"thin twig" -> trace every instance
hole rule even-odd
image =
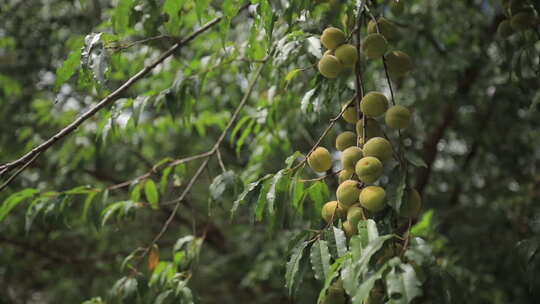
[[[27,162],[20,168],[11,176],[7,179],[5,183],[0,186],[0,192],[5,188],[7,187],[9,183],[13,180],[24,170],[30,165],[38,158],[41,153],[42,152],[40,152],[36,154]]]
[[[229,131],[234,125],[241,111],[247,103],[251,94],[264,67],[270,56],[269,54],[265,59],[264,63],[259,66],[242,100],[236,109],[229,122],[203,162],[199,167],[196,172],[190,180],[188,184],[181,194],[179,198],[173,201],[176,204],[170,215],[162,227],[160,231],[154,238],[151,243],[147,248],[146,254],[150,249],[164,234],[167,230],[175,216],[182,202],[208,164],[209,160],[212,155],[216,154],[221,144]],[[270,54],[274,53],[272,50]]]
[[[356,32],[356,45],[358,57],[356,64],[355,82],[357,94],[356,103],[355,103],[357,114],[357,118],[359,122],[362,115],[360,109],[360,104],[362,99],[364,95],[364,86],[362,76],[361,55],[360,51],[361,45],[361,33],[362,19],[364,8],[364,1],[362,1],[357,8],[358,13],[357,18],[357,26],[358,30]],[[362,134],[357,134],[357,146],[360,146],[360,138],[362,138],[362,146],[366,141],[366,132],[367,118],[365,118],[362,125]]]
[[[219,149],[216,150],[216,151],[218,162],[222,170],[222,172],[226,172],[227,171],[223,161],[222,158],[221,154]]]
[[[311,179],[300,179],[297,181],[302,182],[307,182],[318,181],[323,180],[328,177],[334,176],[340,173],[343,170],[338,170],[340,171],[330,173],[330,174],[325,175],[317,178]]]
[[[152,41],[166,38],[173,39],[174,39],[174,37],[167,35],[160,35],[156,36],[143,39],[130,42],[125,44],[119,43],[115,45],[109,46],[107,48],[111,49],[117,52],[123,50],[127,49],[135,45],[139,44],[143,44]]]
[[[99,111],[116,100],[128,89],[134,84],[145,76],[157,66],[184,46],[206,31],[220,22],[223,17],[217,17],[189,35],[185,38],[177,43],[153,62],[145,67],[129,79],[121,86],[83,114],[71,123],[44,142],[33,149],[18,159],[0,166],[0,178],[15,168],[22,166],[49,148],[61,139],[75,131],[81,125],[87,120],[93,116]],[[9,179],[2,187],[6,187],[13,179]],[[249,2],[238,11],[241,11],[249,6]]]

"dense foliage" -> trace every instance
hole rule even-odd
[[[0,284],[0,303],[340,303],[338,292],[351,303],[464,303],[536,303],[540,292],[540,91],[540,3],[530,0],[401,1],[271,0],[114,0],[6,0],[0,6]],[[397,152],[396,160],[386,164],[380,182],[388,196],[384,211],[369,213],[358,224],[354,237],[340,220],[328,225],[320,216],[324,204],[336,199],[341,153],[334,147],[337,135],[356,128],[339,117],[346,103],[355,104],[365,92],[382,91],[391,101],[412,110],[412,123],[398,133],[378,119]],[[389,39],[388,52],[399,50],[410,54],[414,69],[405,76],[388,78],[386,63],[379,58],[367,58],[362,47],[357,67],[346,68],[331,80],[320,74],[317,64],[326,50],[319,41],[323,30],[332,26],[342,29],[354,47],[368,34],[368,22],[382,15],[397,27],[396,37]],[[322,174],[311,170],[305,157],[319,145],[330,150],[334,167]],[[412,187],[422,195],[421,215],[408,218],[397,216]],[[52,138],[51,144],[15,165],[11,163]],[[82,120],[57,138],[56,133],[78,119]]]

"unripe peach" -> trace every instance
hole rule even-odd
[[[375,22],[374,20],[370,20],[367,27],[369,35],[370,34],[379,33],[383,35],[388,41],[397,39],[398,35],[397,27],[396,27],[394,23],[383,17],[381,17]],[[378,33],[377,29],[377,25],[378,25],[379,31]]]
[[[341,153],[341,157],[342,165],[344,169],[354,171],[355,169],[356,162],[361,159],[363,155],[362,150],[361,148],[354,146],[353,146],[346,149]]]
[[[399,211],[399,215],[403,217],[407,217],[414,218],[418,216],[421,208],[422,203],[420,195],[416,189],[408,189],[405,194]]]
[[[387,139],[380,137],[375,137],[370,139],[364,144],[363,149],[364,147],[363,154],[365,156],[371,156],[375,157],[381,161],[381,162],[385,162],[391,159],[393,154],[392,147],[391,143]]]
[[[366,156],[368,157],[364,157],[358,161],[355,167],[356,173],[361,181],[365,183],[373,183],[382,175],[383,171],[383,166],[379,159],[371,156]]]
[[[320,39],[322,44],[328,49],[333,50],[344,43],[346,39],[346,36],[344,32],[337,28],[333,27],[329,27],[324,30],[322,34]]]
[[[387,110],[388,106],[388,101],[385,95],[379,92],[369,92],[362,98],[360,106],[362,112],[368,117],[377,117],[383,114]]]
[[[358,53],[357,48],[350,44],[344,44],[340,46],[335,50],[335,55],[342,64],[346,67],[353,67],[356,62],[358,58]]]
[[[333,217],[334,221],[338,219],[338,218],[342,218],[346,215],[346,211],[344,210],[343,206],[336,201],[331,201],[322,206],[321,215],[322,217],[328,224]]]
[[[358,121],[358,117],[356,108],[354,104],[355,103],[351,103],[349,107],[343,112],[342,116],[345,121],[349,123],[355,123]],[[343,108],[347,106],[345,104],[342,108],[343,111]]]
[[[332,166],[332,160],[331,156],[329,152],[326,148],[322,147],[317,147],[309,156],[307,160],[308,164],[315,172],[319,172],[320,173],[325,172],[331,168]]]
[[[342,170],[341,170],[338,176],[338,180],[340,184],[349,179],[351,179],[354,173],[354,171],[352,170],[348,170],[344,169]]]
[[[345,221],[342,225],[343,225],[343,229],[347,237],[349,237],[349,238],[358,233],[358,231],[357,227],[354,223],[349,221]]]
[[[332,79],[332,78],[336,78],[342,70],[343,66],[340,62],[335,56],[331,55],[324,55],[320,60],[318,64],[318,67],[319,71],[324,77]]]
[[[363,210],[359,205],[354,205],[350,207],[347,212],[347,221],[351,222],[352,223],[356,226],[359,221],[364,219],[365,218]]]
[[[411,114],[409,110],[405,107],[400,105],[395,105],[388,109],[385,115],[385,121],[387,125],[391,128],[397,129],[401,129],[406,128],[409,124],[411,120]]]
[[[363,134],[364,121],[368,121],[367,122],[365,129],[366,135],[366,139],[369,139],[375,137],[380,137],[384,136],[384,134],[381,128],[376,120],[371,118],[364,118],[360,120],[359,120],[356,125],[356,131],[358,135],[359,135],[361,139]]]
[[[342,205],[348,207],[352,205],[357,202],[360,194],[359,182],[352,180],[346,180],[338,186],[336,193],[337,201]]]
[[[340,151],[342,151],[349,147],[354,146],[356,145],[357,141],[357,137],[355,133],[350,131],[345,131],[337,136],[336,139],[336,144],[335,142],[336,148]]]
[[[362,50],[368,58],[373,59],[377,59],[381,57],[386,53],[388,46],[387,42],[383,35],[379,34],[370,34],[362,41]]]
[[[386,195],[385,191],[382,187],[374,186],[368,186],[363,189],[360,194],[359,197],[360,204],[369,211],[374,212],[380,211],[385,208],[386,202]]]
[[[405,76],[409,72],[413,69],[413,64],[411,59],[405,52],[399,51],[393,51],[385,56],[387,66],[390,76],[397,77]]]

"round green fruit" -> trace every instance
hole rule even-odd
[[[360,193],[359,182],[352,180],[346,180],[338,186],[336,193],[337,201],[342,205],[347,207],[351,206],[358,201]]]
[[[373,59],[377,59],[382,57],[386,52],[388,48],[388,44],[386,40],[383,35],[379,34],[370,34],[362,41],[362,50],[368,58]]]
[[[357,137],[355,133],[350,131],[345,131],[337,136],[336,139],[335,145],[336,145],[337,150],[342,151],[352,146],[356,146],[357,141]]]
[[[331,156],[329,152],[326,148],[322,147],[317,147],[308,157],[307,161],[309,166],[315,171],[320,173],[325,172],[331,168],[332,166],[332,160]]]
[[[382,187],[376,186],[368,186],[363,189],[360,194],[359,197],[360,204],[366,209],[371,212],[378,212],[385,208],[386,202],[386,195],[385,191]]]
[[[420,195],[416,189],[408,189],[405,195],[405,200],[403,200],[402,204],[399,211],[399,216],[413,218],[417,217],[421,209],[422,203]]]
[[[388,109],[385,115],[385,123],[391,128],[397,129],[401,129],[406,128],[410,124],[411,118],[411,114],[409,110],[405,107],[400,105],[395,105]]]
[[[359,120],[356,125],[356,131],[358,135],[359,133],[360,138],[362,138],[364,125],[364,120],[368,121],[367,122],[365,129],[366,134],[366,139],[369,139],[375,137],[380,137],[384,136],[384,134],[381,128],[376,120],[371,118],[366,118],[368,119],[362,118],[364,119]]]
[[[512,28],[513,29],[517,31],[523,31],[529,29],[533,27],[537,24],[537,20],[535,15],[533,13],[529,12],[520,12],[516,14],[510,19],[510,24]]]
[[[393,51],[385,56],[386,62],[389,74],[394,77],[399,77],[404,76],[413,69],[413,64],[411,59],[405,52],[399,51]]]
[[[343,66],[340,62],[335,56],[331,55],[324,55],[320,60],[318,64],[318,67],[319,71],[324,77],[332,79],[332,78],[336,78],[342,70]]]
[[[506,38],[510,36],[514,33],[514,31],[511,25],[509,20],[503,20],[498,26],[497,30],[497,34],[502,38]]]
[[[362,112],[368,117],[377,117],[385,113],[388,107],[388,101],[385,95],[379,92],[370,92],[364,96],[361,101],[360,107]]]
[[[329,27],[324,30],[320,38],[322,45],[328,49],[333,50],[340,46],[341,45],[346,41],[346,36],[344,32],[337,28],[333,27]]]
[[[340,204],[336,201],[331,201],[322,206],[321,214],[322,218],[328,223],[329,223],[331,219],[336,220],[339,218],[343,218],[346,214],[345,208]]]
[[[387,19],[383,17],[381,17],[375,22],[374,20],[370,20],[367,27],[368,31],[369,34],[373,34],[378,33],[382,34],[388,41],[397,39],[398,35],[398,31],[396,26],[392,22]],[[378,25],[378,30],[377,28]]]
[[[357,234],[358,232],[357,225],[356,227],[355,223],[349,221],[345,221],[342,225],[343,225],[343,229],[347,237],[352,237],[352,236]]]
[[[358,53],[357,48],[350,44],[344,44],[340,46],[335,50],[335,55],[342,64],[343,66],[348,67],[353,67],[356,62],[358,58]]]
[[[376,158],[371,156],[366,156],[368,157],[364,157],[357,162],[355,168],[356,173],[361,181],[365,183],[373,183],[382,175],[383,171],[383,166],[380,160]]]
[[[354,173],[354,171],[352,170],[348,170],[344,169],[342,170],[341,170],[338,176],[338,180],[340,184],[349,179],[351,179]]]
[[[387,139],[380,137],[375,137],[370,139],[364,144],[363,148],[363,156],[372,156],[378,159],[382,162],[385,162],[391,159],[393,154],[392,147],[391,143]]]
[[[355,123],[358,121],[358,117],[356,108],[352,102],[348,108],[343,112],[342,116],[345,121],[349,123]],[[347,106],[345,104],[342,108],[343,111],[343,108]]]
[[[347,221],[348,221],[352,223],[356,226],[359,221],[364,219],[365,217],[363,211],[363,209],[357,205],[354,205],[350,207],[347,212]]]
[[[354,146],[353,146],[346,149],[342,152],[341,157],[342,165],[345,170],[349,170],[354,171],[355,169],[356,162],[361,159],[363,155],[362,150],[361,148]]]

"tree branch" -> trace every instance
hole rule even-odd
[[[0,166],[0,179],[15,168],[23,166],[34,159],[61,139],[74,132],[77,128],[103,108],[112,103],[134,84],[145,76],[157,66],[184,46],[206,31],[220,22],[223,17],[217,17],[186,37],[182,40],[178,42],[153,62],[145,67],[129,79],[121,86],[83,114],[78,118],[50,138],[27,153],[18,159]],[[14,178],[14,175],[0,188],[0,191],[6,187]],[[242,7],[239,11],[241,11],[248,7],[249,3]]]

